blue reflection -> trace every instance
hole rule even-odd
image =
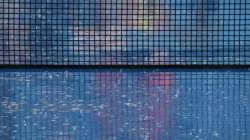
[[[0,135],[7,140],[29,140],[34,139],[63,140],[92,140],[115,139],[123,140],[138,139],[162,140],[171,139],[176,140],[183,139],[187,140],[200,139],[208,140],[212,139],[219,140],[229,139],[248,140],[250,127],[249,122],[250,104],[249,106],[250,75],[248,71],[243,71],[229,70],[225,71],[207,70],[208,71],[190,70],[185,71],[177,70],[147,70],[143,71],[139,70],[128,70],[124,69],[118,70],[22,70],[12,70],[0,70],[0,85],[1,89],[0,94],[1,105],[0,110]]]

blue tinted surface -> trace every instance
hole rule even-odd
[[[145,0],[143,4],[138,4],[140,0],[30,0],[10,0],[8,1],[0,0],[0,60],[0,64],[52,64],[57,65],[68,64],[72,65],[119,64],[163,64],[168,65],[189,64],[193,65],[198,64],[250,64],[250,44],[249,40],[250,30],[250,11],[249,7],[250,3],[246,0],[149,0]],[[141,7],[144,6],[144,15],[140,15],[136,7]],[[129,7],[135,10],[128,10]],[[137,24],[138,19],[141,23]],[[152,17],[148,16],[152,13]]]
[[[226,70],[228,71],[205,70],[188,70],[184,71],[176,70],[92,70],[50,70],[46,69],[40,70],[6,70],[0,70],[0,133],[1,139],[8,140],[120,140],[202,140],[250,140],[250,72],[246,71]]]

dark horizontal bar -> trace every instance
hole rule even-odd
[[[234,69],[238,70],[242,69],[246,70],[250,70],[250,64],[248,65],[230,65],[224,64],[226,65],[0,65],[0,69],[191,69],[195,70],[196,69],[204,69],[202,70],[209,69],[215,69],[217,70],[222,69],[220,70]]]

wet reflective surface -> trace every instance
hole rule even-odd
[[[8,140],[116,140],[215,140],[246,140],[250,139],[250,71],[224,70],[219,71],[213,70],[130,70],[123,69],[115,70],[53,70],[45,69],[41,70],[5,69],[0,70],[0,133],[1,139]]]

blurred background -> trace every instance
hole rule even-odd
[[[185,68],[181,69],[159,69],[155,68],[147,69],[100,69],[69,69],[69,65],[83,65],[88,66],[107,65],[156,65],[174,66],[179,65],[189,66],[200,65],[235,65],[250,65],[249,28],[250,3],[245,0],[107,0],[0,0],[0,66],[37,65],[66,65],[61,69],[42,68],[30,69],[17,69],[5,67],[0,69],[0,139],[9,140],[148,140],[249,140],[250,128],[250,88],[250,74],[248,69],[189,69]]]
[[[249,3],[245,0],[225,0],[221,1],[215,0],[90,0],[9,0],[0,0],[0,64],[41,64],[60,65],[64,64],[79,65],[94,65],[98,64],[105,65],[129,64],[174,65],[184,64],[188,65],[203,64],[213,64],[217,65],[230,64],[240,65],[250,64],[249,29]]]

